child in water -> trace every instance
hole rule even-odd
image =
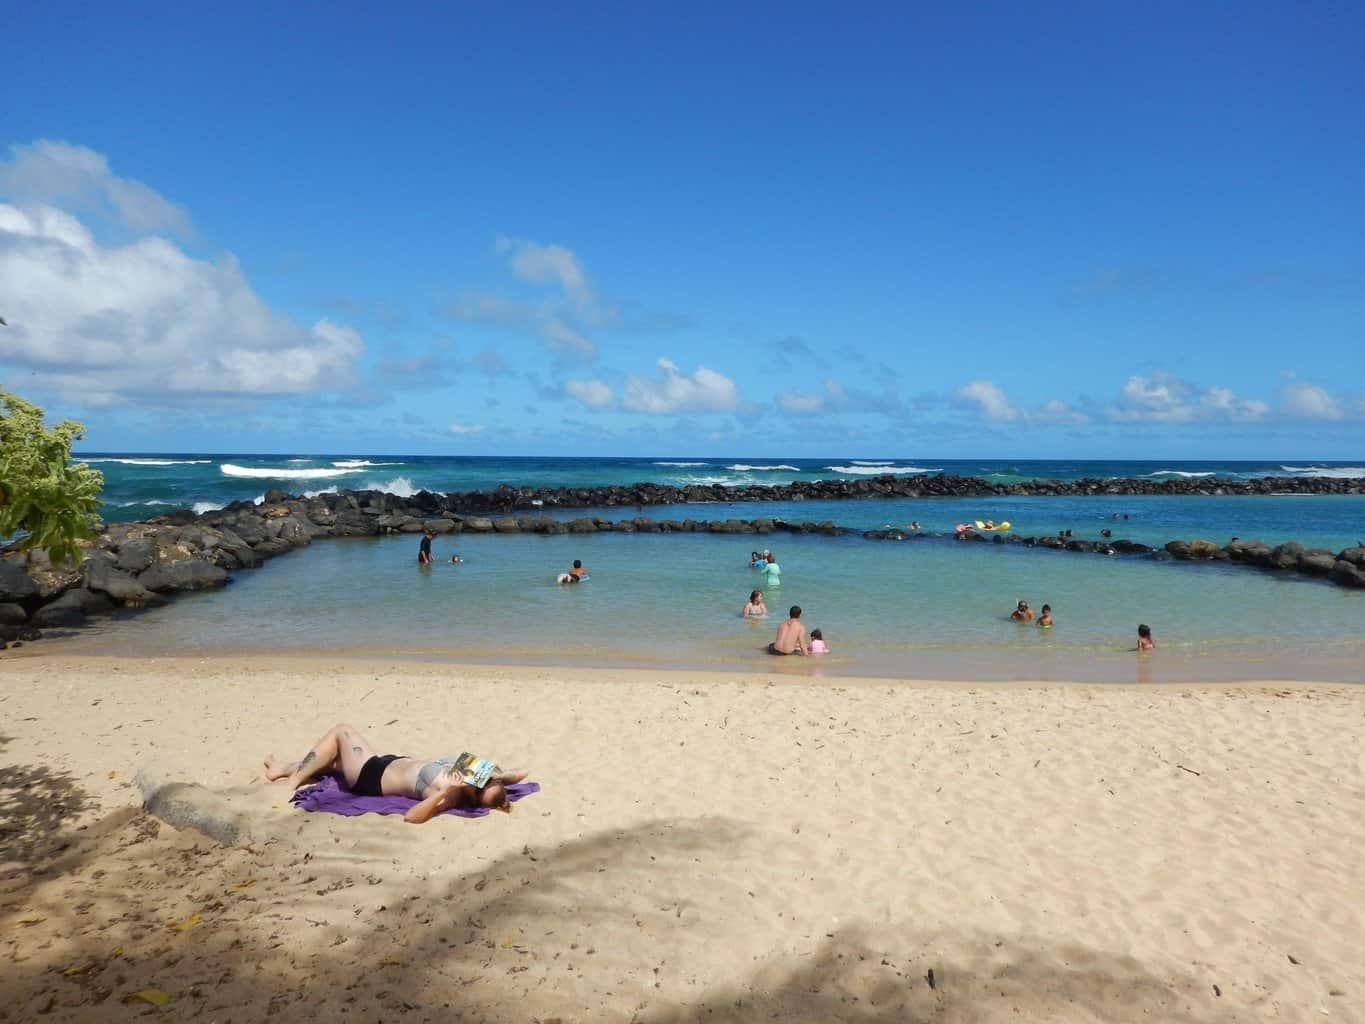
[[[1054,625],[1050,605],[1045,603],[1042,607],[1040,616],[1036,623],[1039,628],[1050,628]]]
[[[1151,634],[1151,630],[1149,626],[1141,623],[1138,627],[1138,638],[1136,650],[1141,652],[1155,649],[1155,644]]]
[[[810,634],[809,654],[814,655],[829,654],[829,649],[823,638],[822,630],[818,629],[813,629]]]

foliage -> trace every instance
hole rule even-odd
[[[19,549],[45,549],[54,563],[78,560],[80,551],[75,541],[100,528],[99,495],[104,481],[101,473],[71,459],[71,443],[85,435],[83,425],[67,420],[50,429],[44,426],[42,409],[15,395],[0,390],[0,539],[16,538]]]

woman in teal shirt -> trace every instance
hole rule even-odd
[[[760,570],[764,576],[765,582],[765,586],[770,587],[780,586],[780,581],[781,569],[774,557],[770,552],[766,557],[765,563]]]

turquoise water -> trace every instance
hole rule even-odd
[[[697,667],[903,677],[1117,679],[1361,678],[1365,594],[1295,577],[1282,578],[1224,565],[1166,563],[935,540],[901,543],[778,534],[766,539],[783,565],[783,586],[767,591],[771,622],[740,620],[739,609],[762,578],[745,564],[754,536],[600,534],[585,536],[449,536],[436,539],[438,560],[458,551],[466,563],[418,568],[413,537],[322,541],[244,573],[225,591],[189,597],[132,619],[107,622],[77,641],[82,650],[137,654],[273,650],[397,654],[465,661]],[[822,628],[834,652],[828,659],[776,659],[762,653],[782,612],[800,603],[808,626]],[[1048,632],[1006,618],[1018,598],[1052,605],[1058,625]],[[1158,656],[1139,659],[1130,651],[1139,620],[1151,624],[1159,644]],[[578,557],[594,577],[580,586],[556,586],[552,579]]]

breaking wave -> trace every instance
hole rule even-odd
[[[677,461],[657,461],[651,464],[658,466],[675,467],[699,467],[709,465],[705,462]]]
[[[1184,478],[1197,478],[1212,477],[1218,474],[1212,471],[1196,472],[1173,470],[1161,470],[1143,475],[1148,478],[1167,476],[1174,476]]]
[[[303,480],[332,478],[362,472],[359,467],[323,469],[315,468],[303,469],[284,467],[245,467],[227,463],[219,466],[221,474],[236,478],[289,479]]]
[[[116,463],[128,465],[153,466],[188,465],[209,464],[214,460],[208,459],[174,460],[170,459],[119,457],[103,457],[81,458],[77,457],[79,461],[87,463]]]
[[[338,460],[331,463],[334,467],[347,468],[354,468],[384,466],[402,465],[404,463],[398,462],[374,462],[363,459],[349,459],[345,460]]]
[[[852,464],[860,466],[889,466],[894,465],[894,460],[861,460],[855,459],[851,460]]]
[[[206,501],[199,501],[192,504],[192,511],[196,514],[201,514],[222,509],[224,504]]]
[[[826,466],[826,470],[849,475],[886,475],[942,472],[941,468],[930,468],[914,466],[896,466],[889,464],[868,465],[864,464],[855,464],[844,466]]]
[[[729,470],[739,472],[770,471],[783,471],[800,472],[800,468],[787,464],[765,465],[733,464],[726,467]]]
[[[1285,465],[1281,465],[1281,471],[1303,477],[1342,479],[1348,479],[1365,477],[1365,467],[1356,466],[1338,467],[1325,467],[1313,466],[1301,467]]]

